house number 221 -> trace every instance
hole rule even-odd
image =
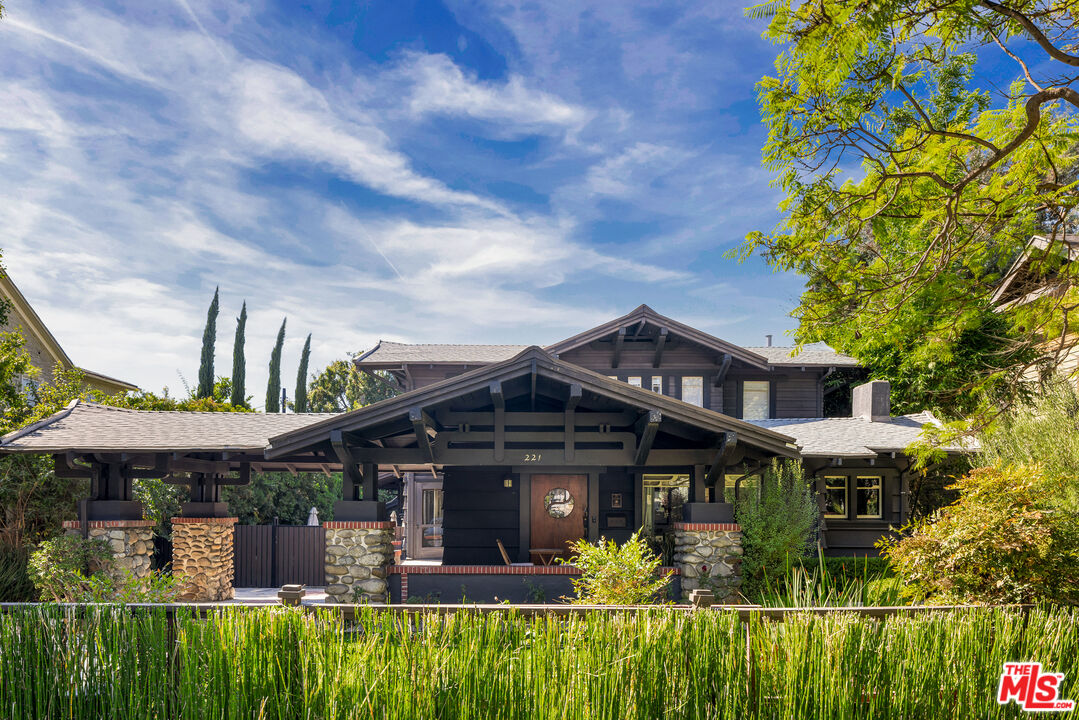
[[[541,454],[529,453],[524,455],[523,460],[525,462],[539,462],[541,459]]]

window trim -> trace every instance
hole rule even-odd
[[[855,505],[852,509],[855,519],[876,520],[884,519],[884,506],[885,502],[884,493],[884,475],[855,475],[853,478]],[[857,510],[858,502],[858,493],[864,490],[873,490],[874,488],[878,494],[878,513],[874,515],[868,515],[858,514]],[[876,480],[876,487],[862,488],[858,486],[858,480]]]
[[[654,375],[650,377],[649,387],[652,391],[662,395],[663,393],[663,375]],[[658,383],[658,389],[656,388]]]
[[[626,383],[633,387],[643,388],[643,376],[638,375],[626,376]]]
[[[679,399],[692,405],[703,408],[706,407],[706,388],[705,377],[702,375],[683,375],[679,377]],[[685,379],[695,379],[700,381],[700,403],[691,403],[685,399]]]
[[[850,515],[850,479],[849,475],[829,475],[823,477],[823,491],[825,498],[825,509],[822,513],[823,518],[844,519],[849,519]],[[828,494],[830,489],[841,489],[837,487],[829,488],[828,483],[829,480],[841,480],[843,493],[843,513],[831,513],[827,512],[827,504]]]
[[[772,419],[774,412],[774,400],[773,383],[769,380],[741,380],[739,383],[739,415],[740,419],[745,419],[745,405],[746,383],[755,383],[763,385],[766,389],[767,393],[766,404],[766,417],[753,419]]]

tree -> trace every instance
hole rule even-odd
[[[306,339],[305,343],[302,350],[298,371],[294,403],[294,411],[298,413],[304,413],[308,412],[307,380],[307,375],[310,356],[311,334],[309,334]]]
[[[386,374],[381,372],[369,373],[359,371],[350,360],[339,360],[333,362],[311,380],[308,392],[308,407],[310,412],[343,412],[359,408],[395,396],[400,392]]]
[[[311,506],[317,507],[320,520],[333,520],[333,504],[340,499],[342,477],[338,472],[329,477],[321,473],[304,473],[273,472],[269,473],[254,473],[248,485],[221,488],[222,500],[229,504],[230,512],[239,518],[240,524],[264,524],[272,522],[275,516],[281,524],[299,525],[306,524]]]
[[[1068,315],[1076,306],[1075,278],[1079,269],[1062,263],[1064,241],[1075,233],[1077,92],[1079,57],[1071,52],[1079,38],[1071,4],[1034,0],[974,0],[854,2],[850,0],[776,0],[750,9],[750,15],[770,18],[765,37],[784,46],[776,62],[776,77],[764,77],[758,88],[769,136],[762,157],[786,195],[779,207],[785,218],[772,232],[751,232],[739,253],[761,253],[776,269],[797,271],[806,277],[806,289],[794,314],[799,319],[798,342],[826,341],[891,380],[900,410],[926,403],[951,416],[998,407],[1030,392],[1031,379],[1052,369],[1062,349],[1078,341],[1065,332]],[[1066,293],[998,312],[991,299],[1004,273],[1037,231],[1050,239],[1048,250],[1036,253],[1031,262],[1037,273],[1057,273]],[[1015,78],[1006,91],[989,92],[992,84],[977,73],[981,61],[1013,64]]]
[[[269,366],[269,375],[265,408],[265,412],[270,413],[280,412],[281,366],[281,358],[285,335],[287,318],[285,318],[280,328],[275,345],[272,351]]]
[[[244,350],[245,340],[245,328],[247,319],[246,302],[244,300],[237,324],[234,341],[233,356],[233,362],[230,403],[236,406],[247,406],[247,400],[245,396],[245,389],[246,370]]]
[[[199,373],[199,383],[196,397],[201,398],[211,397],[213,393],[214,373],[214,359],[216,339],[216,323],[219,310],[219,288],[215,288],[215,292],[207,313],[207,318],[204,330],[201,359]]]

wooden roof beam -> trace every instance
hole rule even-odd
[[[714,459],[705,478],[705,483],[706,487],[714,487],[718,479],[725,469],[726,465],[727,457],[734,449],[737,445],[737,433],[731,431],[723,433],[722,439],[719,445]]]
[[[409,421],[411,422],[418,446],[430,464],[435,463],[434,454],[428,433],[430,416],[419,407],[413,407],[409,409]]]
[[[612,368],[617,369],[621,358],[621,354],[627,333],[627,329],[623,327],[618,330],[614,342],[614,349],[612,357]]]
[[[719,387],[721,386],[728,372],[732,362],[732,355],[726,353],[722,355],[722,359],[720,363],[719,369],[715,377],[714,386]]]
[[[662,413],[657,410],[649,410],[638,422],[636,426],[637,434],[639,438],[635,457],[634,465],[641,466],[646,464],[662,419]]]
[[[505,429],[506,423],[505,398],[502,386],[500,381],[494,381],[489,384],[489,389],[494,409],[494,460],[501,463],[505,458]]]
[[[574,460],[575,448],[575,410],[581,399],[583,394],[583,390],[581,384],[574,383],[569,386],[569,391],[565,406],[564,417],[564,439],[565,457],[567,462]]]
[[[346,501],[352,501],[357,499],[357,489],[362,486],[363,478],[359,470],[357,463],[352,454],[350,446],[346,443],[341,430],[330,430],[330,443],[342,466],[343,476],[342,499]]]
[[[653,368],[660,368],[663,354],[668,337],[668,329],[665,327],[661,327],[658,335],[657,335],[655,356],[653,362]]]

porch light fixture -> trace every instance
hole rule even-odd
[[[507,488],[512,488],[513,486],[513,481],[512,477],[505,477],[503,481],[504,487]]]

